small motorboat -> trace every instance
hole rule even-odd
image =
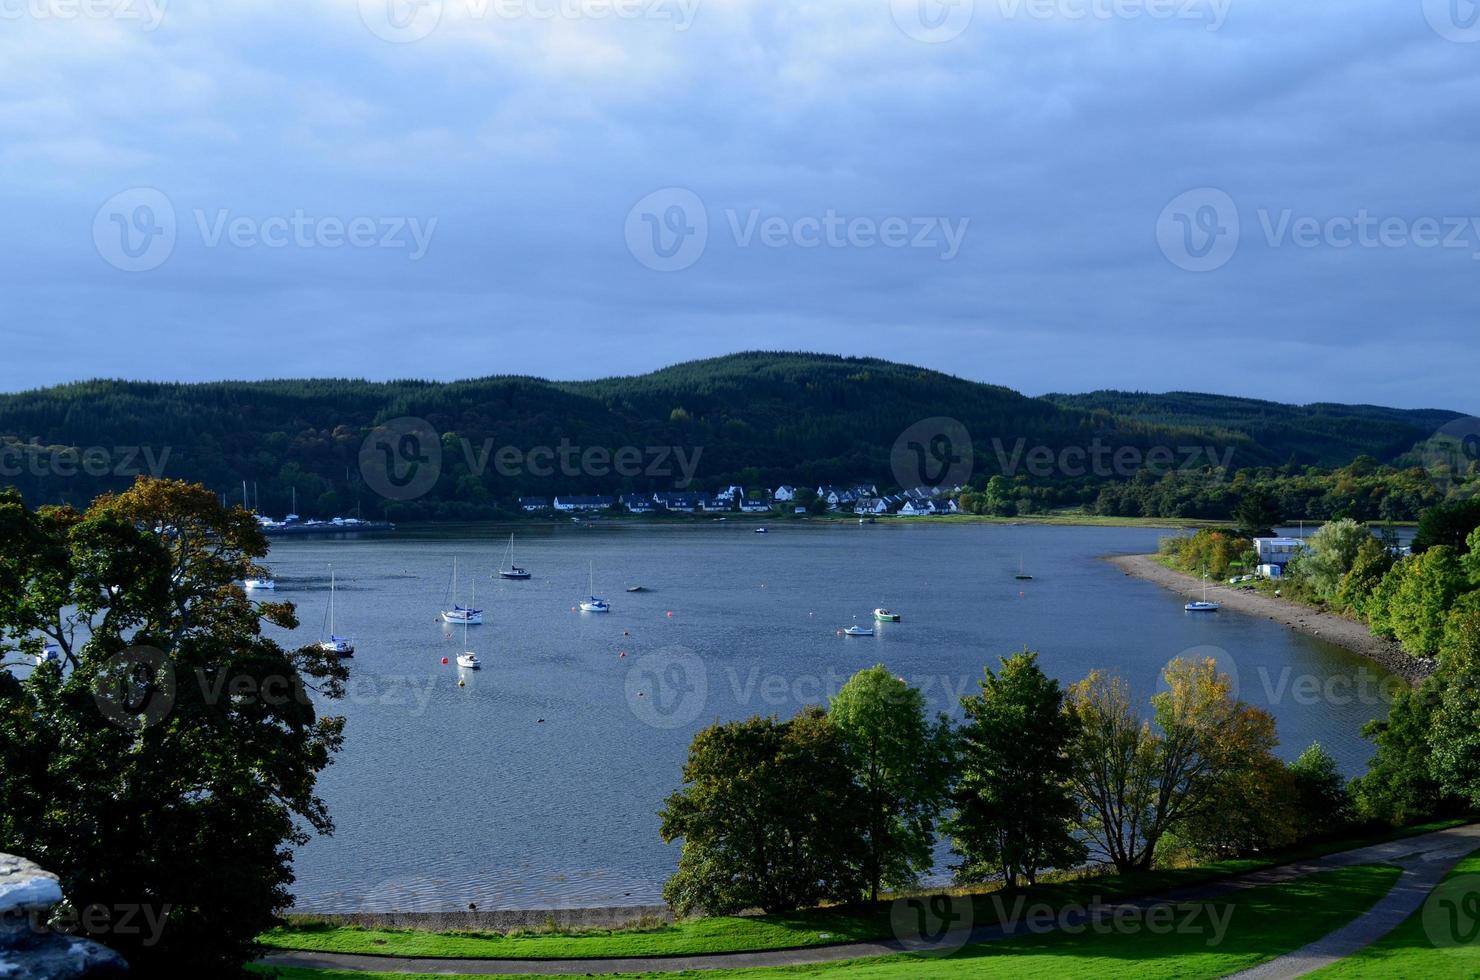
[[[758,527],[754,529],[754,533],[759,534],[763,534],[768,533],[768,529],[765,527]]]
[[[271,578],[263,577],[261,578],[249,578],[244,581],[245,588],[250,591],[275,591],[276,587],[275,581]]]
[[[35,663],[37,667],[49,663],[62,663],[62,652],[60,646],[54,643],[47,643],[40,654],[35,655]]]
[[[879,622],[888,622],[897,623],[901,621],[901,615],[880,607],[873,610],[874,619]]]
[[[458,655],[456,659],[457,665],[462,668],[477,670],[481,668],[481,662],[476,653],[469,651]]]
[[[855,624],[844,629],[840,632],[846,636],[874,636],[874,629],[870,627],[860,626]]]
[[[638,593],[647,591],[646,587],[639,585],[634,585],[626,588],[625,592],[632,593]]]

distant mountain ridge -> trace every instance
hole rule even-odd
[[[256,482],[264,512],[283,513],[295,487],[304,513],[384,512],[394,517],[477,517],[510,508],[516,495],[659,489],[642,476],[504,476],[481,469],[468,449],[551,446],[703,448],[695,480],[699,487],[805,485],[865,479],[891,485],[890,451],[905,427],[927,418],[959,419],[974,440],[974,475],[983,479],[1001,469],[998,446],[1045,446],[1052,450],[1100,442],[1135,447],[1216,445],[1234,450],[1234,467],[1284,464],[1292,456],[1303,464],[1342,465],[1363,454],[1390,461],[1460,413],[1336,405],[1297,406],[1191,393],[1152,395],[1118,392],[1028,397],[1008,388],[878,359],[789,352],[748,352],[677,364],[644,375],[571,382],[510,375],[450,382],[331,379],[200,383],[89,381],[0,396],[0,441],[76,447],[149,447],[169,449],[167,474],[239,494],[240,481]],[[444,438],[443,466],[435,487],[416,502],[387,505],[364,487],[359,472],[359,448],[373,427],[403,417],[423,419]],[[14,482],[35,502],[84,502],[97,492],[127,484],[127,475],[14,474],[0,451],[0,483]]]

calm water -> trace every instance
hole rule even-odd
[[[328,565],[338,574],[338,630],[357,641],[349,698],[331,709],[348,717],[346,748],[320,783],[338,826],[334,837],[311,841],[297,856],[297,904],[304,909],[552,907],[655,902],[678,853],[658,839],[657,810],[675,788],[692,732],[713,721],[770,712],[789,717],[805,702],[820,701],[855,670],[879,662],[924,688],[933,711],[951,711],[987,664],[1026,645],[1041,651],[1044,669],[1068,683],[1097,667],[1117,672],[1148,697],[1165,662],[1189,651],[1210,653],[1239,677],[1241,696],[1275,712],[1287,758],[1318,738],[1351,773],[1370,756],[1358,728],[1386,711],[1379,698],[1343,684],[1378,669],[1338,648],[1238,613],[1185,614],[1180,597],[1124,575],[1098,556],[1152,550],[1165,530],[968,525],[778,526],[759,536],[746,524],[696,526],[521,528],[515,557],[535,573],[529,582],[493,580],[507,540],[496,533],[335,541],[281,540],[270,555],[282,598],[299,604],[298,642],[317,641],[328,598]],[[488,624],[468,631],[485,669],[471,673],[439,662],[463,650],[462,630],[437,622],[455,554],[461,560],[464,595],[472,577]],[[839,637],[837,627],[867,620],[879,604],[904,614],[871,638]],[[613,612],[596,616],[572,610],[587,588],[588,561]],[[1020,557],[1034,581],[1014,580]]]

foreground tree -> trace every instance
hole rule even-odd
[[[830,703],[829,716],[847,746],[852,773],[864,805],[861,821],[866,847],[863,869],[871,900],[877,900],[882,885],[896,888],[911,885],[931,866],[936,822],[942,808],[951,775],[950,730],[944,720],[932,725],[927,719],[922,693],[879,665],[858,672],[844,684]]]
[[[821,708],[809,708],[787,723],[760,717],[705,728],[694,737],[683,772],[685,787],[670,796],[660,814],[663,841],[683,840],[678,870],[663,887],[664,900],[679,914],[730,914],[754,907],[774,913],[857,896],[863,884],[862,866],[866,849],[859,818],[865,804],[850,774],[848,750],[839,732]]]
[[[84,931],[120,950],[143,975],[227,975],[253,956],[257,936],[290,904],[291,847],[333,827],[314,783],[341,743],[342,719],[319,717],[307,689],[331,698],[341,695],[345,669],[315,647],[288,653],[260,632],[263,619],[284,628],[297,625],[290,604],[253,605],[235,582],[259,572],[254,563],[268,547],[248,512],[223,509],[214,493],[196,485],[145,479],[123,494],[100,498],[83,514],[70,509],[27,510],[14,492],[0,492],[0,653],[33,655],[45,641],[57,645],[63,663],[39,665],[23,682],[0,670],[0,849],[30,858],[57,874]],[[132,907],[163,921],[157,938],[112,927]]]
[[[1048,678],[1037,665],[1037,653],[1026,650],[1003,660],[1000,675],[987,668],[978,694],[961,699],[966,719],[958,734],[958,777],[953,796],[956,811],[946,825],[956,851],[963,859],[956,872],[960,882],[975,883],[1001,876],[1009,888],[1023,880],[1034,885],[1040,869],[1072,867],[1085,859],[1088,851],[1072,830],[1077,811],[1069,786],[1072,767],[1068,753],[1074,730],[1070,717],[1063,711],[1064,695],[1057,681]]]
[[[1430,548],[1421,554],[1413,554],[1397,562],[1375,590],[1367,605],[1370,625],[1375,633],[1398,639],[1406,651],[1417,656],[1432,657],[1437,653],[1442,639],[1447,615],[1458,596],[1468,589],[1468,578],[1457,553],[1446,544]]]
[[[1443,691],[1444,680],[1432,675],[1416,688],[1398,690],[1384,720],[1368,722],[1362,734],[1377,745],[1376,752],[1365,773],[1351,783],[1353,800],[1359,817],[1400,825],[1441,812],[1451,804],[1439,781],[1432,774],[1432,752],[1430,738],[1434,714]]]
[[[1480,498],[1472,498],[1439,505],[1427,509],[1421,514],[1411,547],[1413,554],[1421,554],[1431,548],[1439,546],[1447,546],[1462,554],[1469,550],[1469,535],[1480,526]]]
[[[1069,690],[1068,711],[1075,723],[1072,780],[1080,812],[1080,825],[1100,851],[1122,872],[1148,870],[1152,865],[1159,842],[1175,828],[1217,818],[1220,792],[1268,769],[1267,762],[1277,741],[1272,717],[1233,698],[1228,676],[1217,673],[1215,660],[1188,661],[1172,660],[1163,674],[1168,689],[1152,698],[1156,728],[1139,717],[1123,681],[1094,672]],[[1227,836],[1203,823],[1201,834],[1212,839]]]
[[[1324,525],[1310,538],[1309,553],[1299,558],[1299,570],[1309,578],[1313,591],[1323,600],[1333,600],[1344,578],[1353,567],[1362,546],[1367,542],[1376,542],[1372,534],[1365,526],[1351,519],[1341,519]]]
[[[1288,767],[1294,783],[1297,809],[1305,837],[1328,837],[1340,832],[1350,824],[1352,817],[1352,800],[1346,784],[1334,758],[1317,742],[1312,744]]]

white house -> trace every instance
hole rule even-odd
[[[768,512],[772,509],[770,503],[758,497],[752,497],[744,499],[739,507],[741,511],[747,513],[763,513]]]
[[[553,506],[556,511],[566,512],[575,511],[593,511],[609,509],[614,506],[615,500],[612,496],[602,495],[598,496],[559,496],[555,497]]]
[[[548,509],[550,505],[549,499],[542,497],[531,497],[527,496],[520,498],[519,503],[521,509],[527,513],[531,513],[543,510]]]
[[[877,497],[869,496],[860,498],[855,507],[855,513],[862,515],[882,515],[888,513],[888,507],[885,501]]]
[[[787,485],[783,485],[775,489],[773,495],[773,499],[778,502],[790,502],[794,500],[796,495],[796,490],[793,486]]]
[[[1309,546],[1307,541],[1299,538],[1279,537],[1258,537],[1253,540],[1260,565],[1276,565],[1283,569],[1290,561],[1306,552]]]
[[[923,516],[932,513],[932,507],[929,501],[923,501],[914,499],[910,499],[902,506],[898,512],[899,516]]]

